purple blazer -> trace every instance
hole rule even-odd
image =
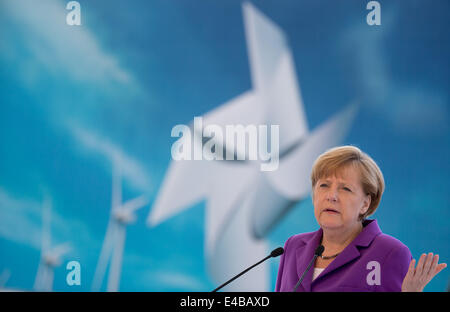
[[[376,291],[380,292],[393,291],[401,291],[401,286],[408,269],[412,256],[407,246],[394,238],[381,232],[376,220],[364,220],[363,225],[363,230],[321,273],[313,282],[312,278],[314,269],[314,263],[296,291],[308,292],[312,291],[335,292],[357,291],[361,292]],[[320,228],[318,231],[295,235],[291,237],[286,241],[283,254],[280,261],[275,291],[292,291],[301,276],[314,256],[314,252],[321,240],[323,232]]]

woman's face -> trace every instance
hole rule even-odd
[[[359,218],[360,214],[364,214],[370,206],[370,196],[364,193],[360,179],[360,174],[353,166],[347,166],[337,171],[334,176],[323,177],[319,179],[314,187],[313,194],[313,200],[315,216],[317,221],[322,228],[327,229],[349,229],[355,226],[360,222]]]

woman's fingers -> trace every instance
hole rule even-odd
[[[426,258],[426,254],[422,254],[420,258],[419,259],[415,272],[415,276],[420,276],[422,274],[424,266],[425,258]]]
[[[433,253],[429,253],[428,255],[424,254],[421,255],[418,265],[415,271],[414,278],[419,279],[427,283],[433,279],[435,275],[436,275],[448,265],[444,263],[439,264],[439,255],[433,255]]]
[[[429,275],[429,274],[433,259],[433,253],[429,252],[425,259],[425,260],[423,268],[423,273],[425,276]]]
[[[436,275],[445,268],[447,267],[447,264],[445,263],[440,263],[442,264],[438,264],[435,270],[435,271],[433,278]]]
[[[414,277],[415,273],[415,266],[416,260],[414,259],[410,261],[410,264],[405,278],[406,278],[410,279]]]
[[[432,259],[431,264],[429,269],[428,274],[430,278],[430,280],[434,277],[437,265],[438,265],[439,257],[440,256],[436,254]]]

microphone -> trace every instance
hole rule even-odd
[[[284,249],[281,247],[277,247],[279,248],[274,249],[268,256],[263,259],[245,270],[226,282],[215,289],[211,292],[216,292],[239,277],[244,274],[251,269],[256,266],[263,262],[272,257],[274,258],[279,256],[283,254],[284,253]]]
[[[297,283],[292,291],[292,292],[296,292],[297,289],[303,280],[306,274],[309,270],[312,264],[316,259],[319,256],[321,256],[325,249],[323,245],[319,245],[315,250],[313,259],[312,259],[304,272]]]

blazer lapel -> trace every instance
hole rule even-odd
[[[362,247],[366,247],[370,245],[370,244],[377,235],[381,234],[381,231],[377,224],[376,220],[365,220],[364,223],[364,227],[361,233],[336,257],[325,269],[313,282],[315,282],[323,277],[357,258],[360,256],[360,252],[357,246]]]
[[[322,229],[317,230],[313,236],[308,240],[303,241],[304,245],[298,247],[296,251],[297,266],[297,270],[298,280],[302,276],[308,265],[313,258],[315,249],[319,246],[322,236]],[[296,291],[300,291],[311,292],[311,287],[312,277],[314,269],[314,262],[305,276],[301,284]]]

